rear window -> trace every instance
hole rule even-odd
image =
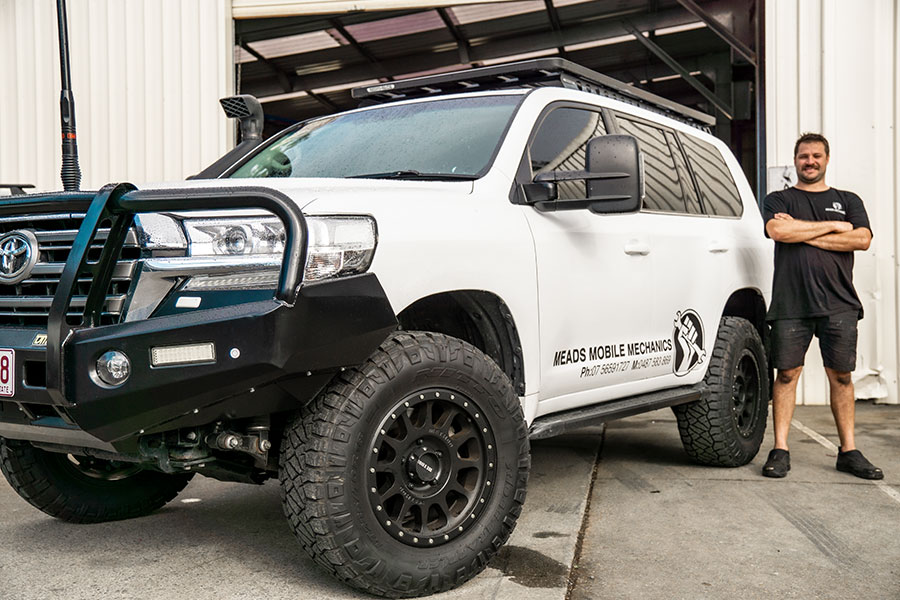
[[[644,176],[645,194],[643,202],[643,210],[662,212],[686,213],[687,209],[683,196],[683,191],[674,158],[663,131],[656,127],[617,116],[617,122],[621,132],[636,137],[644,159]]]
[[[738,190],[727,166],[719,151],[715,146],[690,135],[679,133],[699,190],[704,208],[708,214],[717,216],[738,217],[742,215],[743,207]]]

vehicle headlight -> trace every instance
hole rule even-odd
[[[278,218],[260,218],[224,219],[190,219],[183,221],[189,241],[189,256],[238,256],[283,254],[285,236],[283,224]]]
[[[188,252],[189,257],[214,257],[234,260],[235,273],[192,277],[183,289],[230,289],[275,287],[279,273],[279,268],[260,268],[260,259],[271,258],[279,261],[284,251],[285,235],[283,223],[275,217],[255,217],[251,218],[220,218],[186,219],[183,224],[189,241]],[[306,218],[308,233],[304,281],[313,281],[365,272],[371,264],[377,240],[376,226],[373,218],[366,216],[323,216]],[[238,273],[249,270],[253,273]],[[246,269],[241,266],[246,261]]]

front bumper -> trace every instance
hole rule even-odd
[[[33,345],[40,329],[0,327],[0,348],[15,349],[15,396],[0,399],[0,437],[107,450],[133,448],[139,435],[230,419],[247,417],[294,409],[315,395],[340,369],[361,364],[398,325],[394,313],[377,278],[372,273],[300,286],[305,228],[299,211],[287,198],[277,199],[287,232],[285,262],[276,298],[113,325],[90,326],[90,301],[81,327],[66,325],[66,291],[61,283],[48,324],[46,349]],[[151,348],[210,342],[215,348],[215,360],[199,364],[152,367]],[[124,384],[114,388],[98,383],[92,372],[98,358],[109,349],[124,352],[132,363],[131,375]],[[165,208],[157,194],[142,203],[142,192],[111,193],[104,202],[131,219],[133,212]],[[241,190],[246,204],[273,209],[264,202],[255,203],[261,196],[272,197],[273,191]],[[66,267],[73,277],[83,265],[77,256],[71,256]],[[220,208],[221,203],[208,194],[197,208]],[[104,288],[101,257],[93,287]],[[90,228],[90,211],[81,230]]]

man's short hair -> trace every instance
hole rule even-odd
[[[794,148],[794,156],[797,156],[800,145],[806,143],[816,143],[814,142],[822,143],[824,146],[826,156],[830,156],[830,147],[828,141],[823,135],[816,133],[803,133],[796,142]]]

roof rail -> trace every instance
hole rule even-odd
[[[544,58],[463,70],[441,74],[387,82],[376,85],[353,88],[351,97],[373,103],[379,103],[465,92],[528,87],[557,86],[585,91],[618,100],[663,114],[680,121],[705,129],[715,124],[715,117],[643,90],[561,58]]]

